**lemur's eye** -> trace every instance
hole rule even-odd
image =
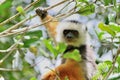
[[[68,32],[69,34],[69,30],[64,30],[63,33],[65,36]]]
[[[74,35],[78,35],[78,31],[77,30],[73,30],[72,32]]]
[[[63,33],[65,35],[69,33],[71,33],[75,35],[78,35],[79,34],[77,30],[64,30]]]

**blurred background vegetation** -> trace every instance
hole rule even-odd
[[[47,71],[46,66],[52,68],[59,64],[59,58],[58,54],[63,52],[65,47],[63,44],[57,45],[59,46],[54,46],[54,44],[46,32],[46,30],[41,23],[38,17],[36,17],[35,10],[38,7],[47,7],[49,14],[53,15],[54,16],[61,14],[65,14],[66,15],[62,18],[58,18],[59,20],[63,20],[63,18],[67,15],[69,11],[73,11],[71,15],[74,13],[79,13],[81,22],[85,23],[87,27],[92,39],[91,41],[92,45],[90,45],[94,48],[96,57],[96,62],[98,65],[98,72],[93,78],[93,80],[94,80],[101,75],[103,76],[103,80],[120,80],[120,55],[119,57],[120,51],[119,47],[120,41],[120,0],[64,0],[31,0],[0,0],[0,80],[40,80],[41,75],[45,72]],[[62,2],[60,1],[65,1],[61,3],[62,5],[56,3]]]

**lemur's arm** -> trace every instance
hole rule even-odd
[[[48,14],[46,10],[38,9],[36,9],[36,13],[40,18],[42,22],[48,21],[50,22],[48,22],[44,24],[51,38],[52,36],[53,40],[55,40],[56,34],[56,28],[59,22],[55,19],[53,19],[53,17],[49,15]],[[50,19],[51,21],[49,21]]]

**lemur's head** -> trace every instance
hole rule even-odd
[[[62,42],[67,44],[68,45],[77,46],[75,47],[85,44],[86,40],[86,34],[87,36],[86,30],[86,26],[79,22],[75,20],[67,20],[69,21],[59,22],[61,23],[57,26],[56,33],[57,31],[56,40],[58,42]]]

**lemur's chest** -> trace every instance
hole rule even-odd
[[[65,52],[63,53],[71,52],[76,49],[78,50],[81,56],[82,60],[79,62],[76,61],[71,59],[63,59],[63,64],[67,65],[63,67],[66,68],[64,70],[66,71],[61,72],[61,76],[62,74],[65,78],[65,76],[70,76],[69,79],[70,80],[88,80],[86,79],[87,73],[87,69],[86,71],[87,66],[86,65],[86,61],[83,60],[86,60],[86,45],[83,45],[79,47],[68,46]],[[66,75],[64,75],[65,72]]]
[[[86,80],[85,76],[85,72],[83,68],[83,64],[71,59],[67,59],[65,63],[56,68],[56,71],[58,71],[59,76],[61,80],[65,80],[65,78],[68,78],[70,80]],[[84,65],[84,67],[85,67],[85,66]]]

